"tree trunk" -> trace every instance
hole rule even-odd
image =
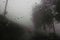
[[[56,35],[54,24],[54,17],[53,20],[52,24],[53,30],[54,31],[53,34],[54,38]]]
[[[4,13],[4,17],[7,13],[6,11],[7,9],[8,0],[6,0],[5,8]]]
[[[43,31],[44,29],[45,33],[47,33],[46,26],[46,24],[43,25]]]
[[[55,33],[55,30],[54,23],[52,24],[54,33]]]

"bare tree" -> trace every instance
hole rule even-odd
[[[4,17],[7,13],[6,9],[7,11],[7,8],[8,0],[6,0],[5,6],[4,15]]]

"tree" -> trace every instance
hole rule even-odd
[[[60,0],[57,0],[56,6],[56,10],[57,14],[56,13],[55,18],[59,23],[60,21]]]
[[[52,27],[54,31],[55,34],[54,22],[54,19],[53,21],[55,14],[54,8],[55,10],[55,8],[51,6],[55,6],[53,5],[51,5],[51,4],[47,6],[44,4],[41,5],[37,5],[33,10],[33,21],[35,25],[36,29],[38,29],[42,27],[43,27],[43,28],[46,32],[46,24],[49,28],[50,29]],[[53,9],[50,8],[52,7]]]
[[[60,0],[57,0],[56,5],[56,10],[59,14],[60,12]]]
[[[8,0],[6,0],[4,12],[3,16],[4,14],[4,17],[7,13],[6,9],[7,11],[7,8]]]

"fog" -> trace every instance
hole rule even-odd
[[[7,13],[6,17],[10,20],[15,21],[17,23],[24,25],[28,28],[33,28],[32,15],[32,10],[34,6],[40,3],[40,0],[8,0],[7,9],[6,8]],[[6,4],[6,0],[0,0],[0,14],[4,14],[5,4]]]
[[[20,24],[22,24],[28,27],[29,28],[33,28],[34,24],[33,26],[32,17],[32,10],[34,6],[40,4],[42,2],[39,0],[8,0],[7,11],[6,9],[7,13],[6,18],[7,16],[7,18]],[[0,0],[0,14],[3,14],[4,12],[6,0]],[[59,34],[60,33],[59,29],[60,31],[60,27],[59,26],[60,24],[57,24],[56,23],[55,28],[57,33]]]

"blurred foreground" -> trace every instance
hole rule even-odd
[[[49,35],[44,34],[46,33],[40,33],[42,34],[38,33],[35,33],[35,31],[33,36],[32,32],[26,31],[23,27],[22,25],[18,25],[18,24],[9,20],[2,15],[0,15],[0,40],[6,40],[4,39],[9,40],[59,40],[60,38],[59,36],[54,33],[49,33]]]

